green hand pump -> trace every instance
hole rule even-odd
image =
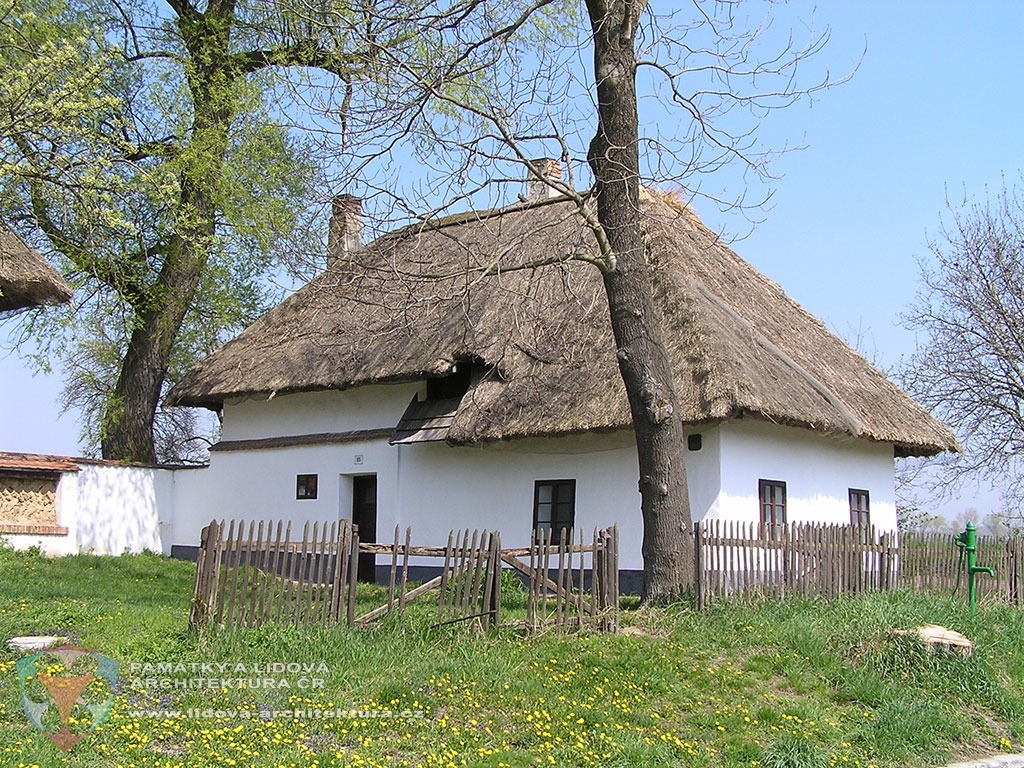
[[[974,524],[969,521],[966,526],[966,530],[957,536],[955,542],[960,549],[961,562],[966,552],[968,580],[969,605],[971,613],[975,613],[976,597],[975,577],[977,573],[986,573],[990,576],[995,577],[993,568],[976,566],[977,536]]]

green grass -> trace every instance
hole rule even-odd
[[[834,601],[720,606],[699,614],[687,608],[624,611],[622,635],[524,636],[512,626],[484,636],[461,625],[436,628],[430,602],[413,604],[404,618],[387,618],[370,630],[277,626],[189,633],[185,627],[194,567],[155,556],[45,558],[0,548],[0,637],[56,633],[122,663],[113,716],[65,755],[29,724],[21,709],[13,652],[0,650],[0,766],[387,766],[761,766],[768,768],[928,765],[1024,747],[1024,612],[984,605],[975,618],[946,598],[892,594]],[[312,664],[324,687],[300,689],[302,674],[286,674],[290,689],[152,690],[131,669],[131,664],[159,663]],[[929,654],[894,631],[923,623],[938,623],[961,631],[979,644],[973,659]],[[241,710],[354,709],[355,717],[242,719]],[[220,718],[133,716],[132,710],[220,710]],[[514,619],[525,603],[507,581],[506,615]],[[369,605],[382,591],[367,590],[361,597]],[[364,716],[373,710],[392,712],[390,718]]]

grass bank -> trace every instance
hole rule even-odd
[[[684,607],[655,611],[625,610],[621,636],[524,636],[510,627],[483,637],[459,627],[434,628],[427,605],[366,632],[324,627],[213,631],[195,637],[185,627],[193,567],[155,556],[44,558],[0,549],[0,636],[53,633],[121,662],[113,713],[107,723],[64,755],[22,713],[14,653],[0,650],[0,766],[307,766],[763,766],[767,768],[927,765],[1024,747],[1024,612],[983,606],[974,618],[947,598],[893,594],[835,601],[723,606],[698,614]],[[979,644],[973,659],[928,654],[891,631],[933,622],[960,630]],[[173,687],[180,680],[261,677],[275,680],[273,687]],[[505,605],[514,612],[519,596],[509,592]]]

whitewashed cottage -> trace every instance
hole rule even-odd
[[[223,431],[203,480],[178,490],[171,542],[179,555],[196,546],[201,527],[213,517],[332,521],[349,517],[360,525],[362,538],[388,540],[396,523],[412,526],[417,543],[442,543],[452,527],[500,528],[505,546],[523,546],[534,529],[620,525],[623,569],[641,570],[641,524],[636,453],[625,392],[619,377],[601,277],[594,267],[576,259],[531,269],[518,266],[595,252],[594,241],[571,201],[538,198],[497,210],[469,213],[403,229],[362,246],[358,199],[342,196],[335,200],[329,268],[189,373],[170,394],[170,404],[211,408],[223,414]],[[672,196],[644,192],[643,213],[649,260],[688,436],[686,458],[694,519],[860,522],[895,528],[894,457],[930,455],[957,448],[952,433],[706,229],[687,207]]]

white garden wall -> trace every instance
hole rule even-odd
[[[175,509],[173,494],[173,470],[165,469],[114,465],[77,460],[79,464],[79,471],[62,473],[57,485],[56,502],[59,525],[67,528],[67,535],[3,534],[4,538],[17,548],[38,547],[49,555],[59,555],[87,552],[112,555],[148,551],[165,552],[164,538],[170,531],[170,521]]]

